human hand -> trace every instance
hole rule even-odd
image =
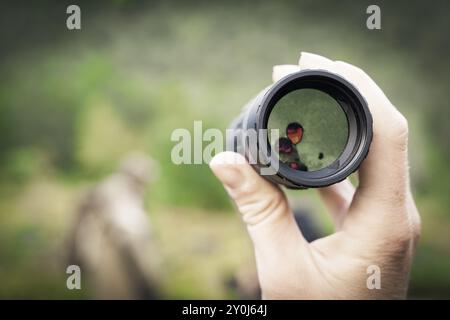
[[[273,70],[274,82],[290,73],[305,69],[322,69],[338,74],[353,84],[366,99],[373,118],[373,138],[368,155],[358,170],[359,182],[356,190],[349,180],[318,190],[334,221],[336,233],[309,243],[305,240],[295,221],[285,196],[279,187],[267,181],[257,174],[241,155],[229,152],[220,153],[213,158],[210,164],[211,169],[221,182],[241,213],[253,243],[262,297],[266,299],[375,299],[406,298],[409,273],[416,243],[420,233],[420,218],[410,190],[407,149],[408,131],[407,121],[391,103],[371,78],[360,69],[344,62],[334,61],[309,53],[302,53],[298,65],[275,66]],[[381,289],[368,289],[366,282],[368,277],[367,268],[372,265],[378,266],[381,271]]]

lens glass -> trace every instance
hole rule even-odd
[[[274,106],[269,116],[267,126],[269,130],[269,141],[273,150],[277,151],[280,161],[295,170],[308,171],[317,171],[329,166],[337,160],[342,153],[346,145],[348,137],[348,123],[346,115],[339,103],[332,97],[326,93],[319,90],[305,88],[291,91],[280,99]],[[272,142],[270,130],[278,129],[280,138]]]

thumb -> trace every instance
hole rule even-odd
[[[243,156],[239,154],[231,152],[223,152],[216,155],[210,163],[211,170],[223,184],[226,190],[235,203],[243,218],[256,249],[263,251],[271,250],[277,250],[287,244],[286,242],[292,243],[293,237],[303,243],[306,243],[297,226],[284,194],[278,187],[259,176],[247,162]],[[297,245],[299,241],[295,241]]]

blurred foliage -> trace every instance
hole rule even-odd
[[[448,142],[450,111],[446,94],[450,81],[450,40],[445,30],[449,30],[450,20],[446,17],[450,8],[447,1],[378,2],[382,9],[382,31],[370,31],[365,28],[366,10],[371,1],[349,1],[209,2],[143,2],[131,1],[79,1],[82,11],[82,31],[68,31],[65,26],[67,1],[3,1],[0,6],[0,297],[75,297],[86,295],[65,290],[65,271],[60,266],[61,257],[78,199],[85,189],[114,170],[122,156],[135,149],[146,151],[159,162],[161,171],[157,185],[150,190],[147,203],[153,217],[164,216],[166,208],[176,207],[188,216],[177,223],[189,224],[189,214],[196,209],[222,216],[203,220],[204,228],[221,228],[213,219],[222,219],[233,225],[236,216],[222,213],[232,211],[224,191],[205,165],[175,166],[170,162],[171,134],[175,128],[193,129],[193,120],[203,120],[204,130],[209,127],[225,128],[247,100],[270,82],[272,64],[296,63],[300,51],[315,52],[336,60],[348,61],[366,70],[380,85],[391,100],[409,120],[412,180],[419,208],[424,219],[424,231],[412,274],[411,293],[412,297],[450,297],[450,197],[450,146]],[[215,289],[199,289],[212,284],[195,277],[189,261],[176,257],[171,260],[179,275],[167,285],[173,297],[208,297]],[[312,199],[312,208],[330,232],[329,222],[312,191],[302,191],[300,196]],[[235,248],[235,240],[220,237],[226,248]],[[162,233],[170,234],[171,223],[161,223]],[[177,238],[174,234],[173,240],[164,242],[168,251]],[[225,291],[217,297],[230,297]],[[242,258],[236,253],[236,261]]]

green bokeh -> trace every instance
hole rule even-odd
[[[76,298],[90,294],[70,292],[65,288],[64,249],[77,203],[84,191],[111,173],[125,154],[136,149],[149,153],[160,165],[160,179],[148,193],[146,204],[152,218],[179,217],[164,224],[164,248],[169,254],[167,269],[179,282],[168,282],[167,289],[173,297],[225,298],[233,295],[218,289],[221,285],[220,272],[229,273],[227,263],[235,265],[246,257],[252,259],[251,252],[241,249],[245,243],[245,231],[234,226],[240,222],[223,188],[211,173],[207,165],[177,166],[170,162],[170,152],[174,144],[169,138],[174,129],[186,128],[192,132],[194,120],[203,120],[204,127],[225,128],[249,98],[271,83],[272,65],[297,63],[300,51],[314,52],[336,60],[343,60],[362,68],[378,83],[390,100],[409,121],[409,151],[412,187],[423,222],[423,232],[411,276],[411,297],[450,298],[450,196],[450,161],[448,88],[450,84],[450,43],[446,30],[450,30],[449,1],[378,1],[382,11],[382,30],[366,29],[366,8],[372,1],[303,1],[241,2],[181,1],[145,2],[131,1],[78,1],[82,11],[82,30],[68,31],[65,24],[67,1],[1,2],[0,10],[0,166],[0,298]],[[331,222],[313,190],[288,193],[292,199],[302,199],[318,219],[323,232],[331,232]],[[202,232],[218,239],[217,256],[198,258],[185,247]],[[201,211],[202,217],[191,218]]]

